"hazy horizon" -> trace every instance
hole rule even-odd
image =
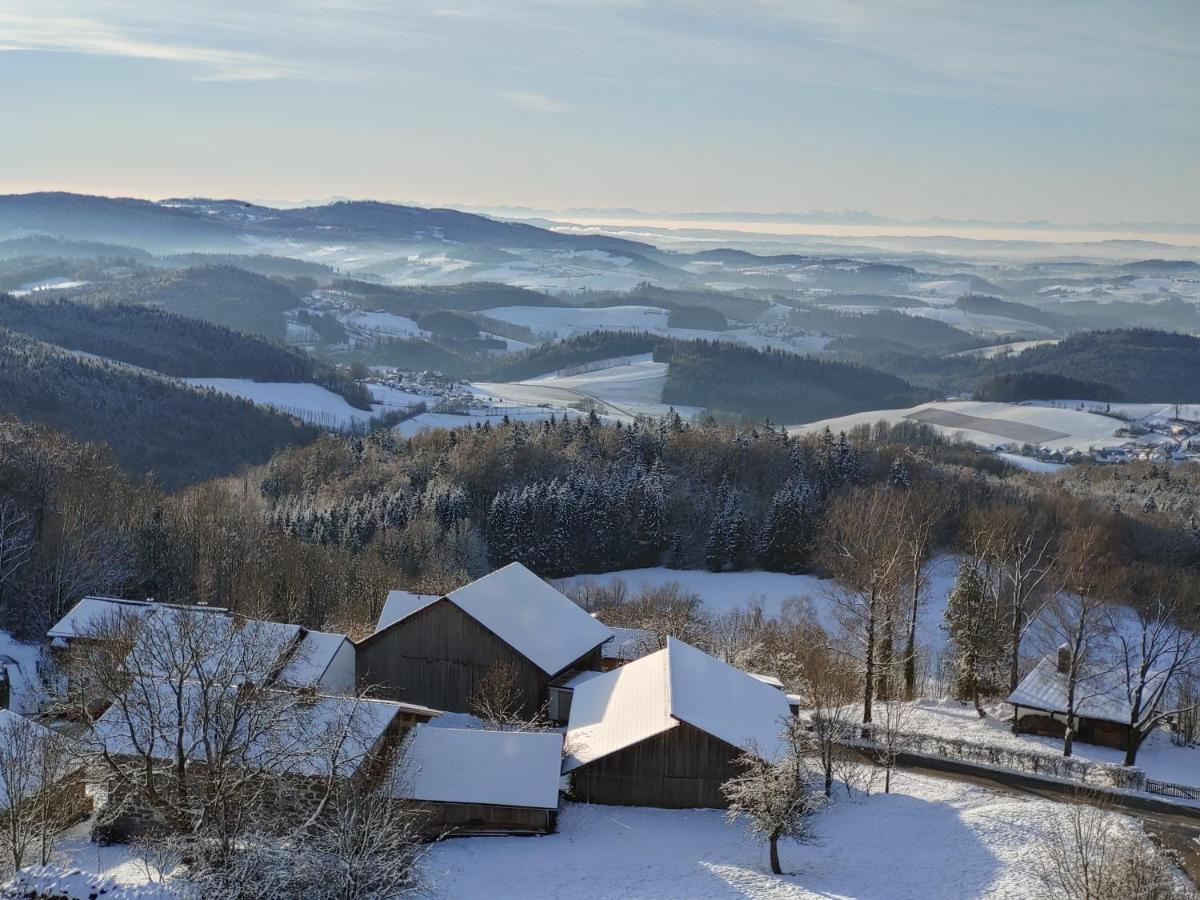
[[[470,0],[437,8],[375,0],[267,0],[253,4],[108,0],[11,0],[0,12],[0,80],[21,87],[7,95],[0,122],[9,139],[0,154],[0,193],[53,189],[122,196],[310,197],[353,196],[431,205],[769,212],[860,209],[903,220],[936,217],[1013,222],[1044,219],[1060,223],[1200,222],[1200,56],[1200,7],[1183,1],[1142,6],[1110,0],[1079,10],[1025,2],[993,7],[924,0],[793,4],[762,0],[736,5],[698,0],[556,3]]]

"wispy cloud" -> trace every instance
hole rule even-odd
[[[273,79],[296,74],[297,68],[290,63],[261,54],[139,37],[108,24],[90,18],[78,17],[29,16],[0,12],[0,51],[49,51],[163,61],[191,67],[197,80],[245,81]]]
[[[519,91],[503,91],[498,95],[517,108],[540,113],[560,113],[567,112],[570,107],[566,104],[542,93]]]

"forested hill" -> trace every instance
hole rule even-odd
[[[982,387],[989,395],[1011,399],[1084,399],[1137,402],[1200,402],[1200,338],[1182,333],[1149,329],[1123,329],[1077,332],[1058,343],[1033,347],[1015,355],[1001,355],[988,359],[975,356],[938,356],[882,351],[865,354],[844,354],[844,358],[864,361],[918,385],[950,393]],[[1058,393],[1066,389],[1086,392],[1078,396]]]
[[[708,341],[666,342],[654,350],[654,359],[670,363],[661,401],[668,404],[698,406],[732,415],[791,424],[812,421],[875,409],[911,407],[936,397],[932,392],[913,386],[900,378],[865,366],[798,355],[777,350],[762,350],[731,343]]]
[[[288,283],[227,265],[207,265],[166,272],[151,272],[137,275],[113,285],[88,287],[74,293],[74,298],[94,302],[126,302],[156,306],[170,312],[202,319],[243,331],[283,340],[287,331],[282,313],[299,305],[301,291]]]
[[[170,375],[182,377],[242,377],[265,381],[306,381],[314,379],[314,367],[311,358],[262,337],[242,333],[203,320],[171,314],[155,308],[124,304],[91,305],[60,299],[46,301],[22,299],[0,293],[0,326],[61,347],[109,358]]]
[[[277,449],[311,441],[318,432],[292,418],[225,395],[194,390],[170,379],[121,366],[83,359],[64,350],[0,329],[0,415],[50,425],[77,439],[109,443],[124,469],[136,474],[155,473],[164,486],[173,487],[238,471],[242,466],[266,462]]]

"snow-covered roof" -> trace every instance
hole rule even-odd
[[[570,752],[563,765],[564,773],[650,738],[684,722],[735,747],[744,748],[753,743],[762,752],[772,756],[780,750],[780,735],[790,711],[784,693],[673,637],[664,649],[580,684],[574,691],[567,735]]]
[[[281,775],[325,775],[333,767],[339,775],[350,776],[366,761],[396,717],[402,713],[422,711],[436,716],[433,710],[397,702],[321,695],[295,700],[295,695],[280,691],[280,708],[263,716],[238,716],[239,730],[233,737],[233,745],[248,744],[243,753],[247,765],[260,766]],[[123,706],[113,705],[96,721],[95,732],[110,753],[121,755],[141,755],[144,751],[157,760],[173,759],[173,737],[181,717],[186,744],[193,759],[203,760],[206,723],[213,743],[229,737],[224,730],[225,722],[234,721],[238,702],[235,688],[219,694],[194,682],[185,683],[179,693],[183,716],[176,717],[176,696],[170,683],[147,678]],[[253,720],[254,733],[244,730]]]
[[[68,640],[96,634],[97,629],[121,616],[141,618],[154,608],[154,604],[148,601],[124,600],[120,599],[88,596],[82,599],[65,614],[48,632],[48,637]]]
[[[379,631],[390,625],[407,617],[440,599],[442,595],[412,593],[407,591],[393,590],[388,593],[375,630]]]
[[[401,794],[412,799],[434,802],[465,803],[552,809],[557,807],[563,737],[559,732],[507,732],[472,729],[434,728],[419,726],[414,728],[406,745],[405,778],[401,785]]]
[[[279,681],[286,684],[298,686],[312,686],[318,684],[342,646],[349,642],[349,638],[343,634],[314,631],[307,631],[279,675]]]
[[[1125,683],[1126,675],[1124,667],[1119,666],[1113,670],[1082,673],[1076,689],[1076,712],[1080,717],[1123,723],[1129,723],[1130,705]],[[1042,659],[1018,685],[1008,698],[1008,702],[1015,705],[1045,711],[1067,713],[1068,675],[1058,671],[1056,654],[1050,654]]]
[[[655,635],[647,629],[629,627],[609,626],[614,635],[612,640],[605,642],[602,648],[602,654],[605,659],[613,659],[627,661],[635,660],[645,655],[656,643]]]
[[[585,612],[580,607],[521,564],[512,563],[448,594],[447,598],[550,675],[556,674],[611,637],[612,631]]]
[[[783,690],[784,686],[782,681],[775,676],[771,675],[749,672],[748,674],[752,677],[779,690]]]

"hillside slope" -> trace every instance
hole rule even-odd
[[[193,390],[172,380],[116,365],[95,362],[11,332],[0,330],[0,414],[53,427],[79,440],[107,442],[126,471],[142,474],[155,473],[164,486],[174,487],[238,471],[243,465],[264,463],[280,448],[310,442],[318,432],[294,419],[227,396]]]

